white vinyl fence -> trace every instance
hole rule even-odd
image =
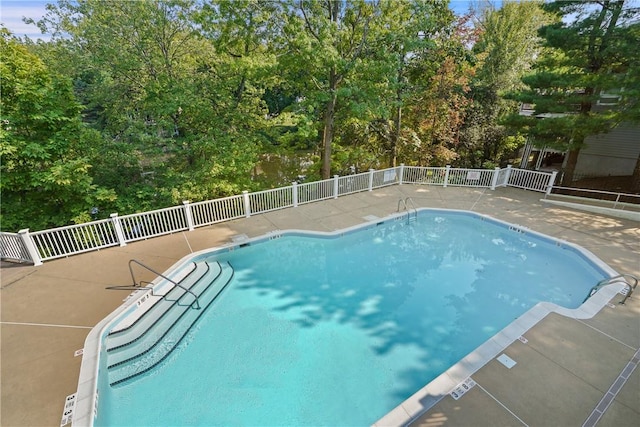
[[[180,206],[121,216],[114,213],[107,219],[30,233],[28,228],[17,233],[0,233],[0,253],[2,259],[30,262],[37,266],[45,261],[113,246],[124,246],[130,242],[187,230],[244,217],[319,201],[393,185],[404,184],[473,187],[493,189],[508,186],[549,193],[555,181],[556,172],[549,173],[510,168],[496,168],[492,170],[443,167],[417,167],[401,165],[395,168],[376,170],[319,181],[299,184],[294,182],[291,186],[233,196],[214,200],[192,203],[186,201]]]
[[[2,232],[0,235],[0,255],[2,260],[10,260],[22,262],[32,262],[31,257],[23,241],[21,234],[13,233],[8,233]]]
[[[194,203],[190,205],[192,215],[192,219],[194,227],[204,226],[235,219],[240,218],[245,216],[243,196],[233,196],[214,200]]]

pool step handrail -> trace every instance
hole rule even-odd
[[[150,267],[146,265],[140,261],[135,259],[130,259],[128,265],[129,263],[129,268],[133,282],[134,287],[136,283],[134,272],[132,266],[133,263],[137,264],[142,267],[161,277],[171,283],[178,287],[182,288],[184,291],[193,295],[195,299],[189,306],[193,308],[198,310],[201,308],[199,303],[198,296],[189,289],[176,282],[163,274],[156,271]]]
[[[156,323],[171,311],[175,305],[180,305],[181,300],[187,293],[185,292],[173,299],[169,299],[175,291],[178,295],[177,289],[182,289],[174,287],[166,293],[154,295],[159,297],[150,307],[126,327],[112,329],[107,336],[111,340],[106,347],[107,352],[129,345],[143,338],[151,330],[153,325]],[[210,264],[206,261],[199,265],[205,270],[201,275],[192,277],[193,272],[198,270],[193,270],[184,278],[179,282],[181,283],[190,277],[193,284],[189,287],[194,290],[198,283],[206,277],[211,271]],[[150,317],[154,317],[154,323],[148,327],[136,333],[131,333],[143,322]],[[219,268],[217,274],[213,279],[214,283],[222,273],[222,266],[216,261]],[[129,334],[129,339],[125,338],[126,342],[119,338]],[[116,345],[113,341],[119,341],[118,340],[122,341]],[[199,297],[203,294],[199,292]]]
[[[397,212],[401,212],[401,205],[403,208],[403,210],[408,212],[408,217],[407,215],[408,224],[412,219],[411,215],[412,211],[414,214],[413,221],[417,220],[418,212],[416,207],[411,197],[407,197],[404,199],[399,199],[398,203]],[[409,207],[409,203],[410,204],[412,209],[410,211]]]
[[[631,295],[637,286],[640,279],[631,274],[626,273],[604,279],[597,283],[589,292],[583,303],[585,302],[598,291],[602,287],[614,283],[624,283],[627,288],[627,292],[624,297],[619,304],[625,304],[626,301]],[[629,281],[633,281],[632,285]]]
[[[164,296],[164,294],[155,294],[155,288],[153,282],[146,281],[141,279],[138,283],[134,281],[133,285],[114,285],[105,287],[106,290],[129,290],[133,291],[142,290],[151,290],[151,296]],[[192,270],[185,277],[178,282],[182,283],[182,281],[196,270],[197,266],[195,262],[193,262]]]
[[[225,280],[215,294],[207,301],[205,301],[205,305],[201,311],[193,316],[196,316],[189,325],[169,347],[162,347],[164,354],[157,360],[147,360],[149,366],[141,366],[142,369],[132,372],[128,372],[120,378],[109,382],[111,387],[132,379],[137,377],[149,371],[157,366],[162,362],[175,350],[195,324],[232,281],[235,275],[235,270],[228,260],[226,263],[230,272],[229,277]],[[185,310],[169,327],[165,332],[163,336],[158,340],[149,348],[142,353],[136,355],[113,366],[109,366],[108,369],[115,368],[119,366],[123,366],[130,362],[137,360],[157,347],[157,345],[176,325],[187,312]],[[212,282],[207,285],[204,292],[209,290],[218,280],[221,276],[217,276]]]

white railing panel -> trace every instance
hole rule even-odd
[[[350,194],[358,192],[367,191],[369,187],[369,172],[358,174],[345,176],[338,178],[338,196]]]
[[[498,175],[496,181],[496,187],[506,187],[508,184],[508,177],[509,171],[512,169],[508,168],[502,168],[497,171]]]
[[[67,256],[117,245],[119,244],[111,219],[105,219],[88,223],[35,232],[31,233],[31,237],[38,252],[43,261]]]
[[[472,187],[490,188],[495,170],[476,169],[450,168],[447,185],[451,186]]]
[[[226,198],[208,201],[194,203],[189,205],[191,210],[195,227],[207,225],[234,219],[240,218],[245,216],[244,205],[242,196],[234,196]]]
[[[390,168],[382,170],[377,170],[373,172],[373,181],[372,188],[379,188],[396,184],[399,182],[400,176],[399,177],[400,169],[398,168]]]
[[[446,168],[442,167],[416,167],[404,166],[404,176],[403,181],[404,183],[415,184],[440,185],[444,185],[444,181],[446,173]]]
[[[329,199],[334,197],[333,191],[334,185],[334,179],[328,179],[326,180],[300,184],[297,186],[298,200],[298,204],[302,204]]]
[[[126,242],[130,242],[189,229],[185,215],[184,206],[174,207],[119,217]]]
[[[552,174],[545,172],[535,171],[520,169],[511,169],[511,172],[509,176],[508,186],[526,189],[529,190],[544,192],[546,191]]]
[[[251,213],[262,213],[293,206],[293,195],[292,186],[262,191],[249,194]]]
[[[12,233],[0,232],[0,258],[4,260],[8,259],[26,262],[30,262],[32,261],[20,235],[16,233]]]

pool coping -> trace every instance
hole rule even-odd
[[[467,379],[550,313],[557,313],[566,317],[576,319],[590,319],[609,303],[610,299],[626,287],[621,283],[613,283],[603,287],[576,309],[568,309],[549,302],[540,302],[511,323],[374,423],[372,426],[407,425],[448,395]],[[133,291],[123,303],[95,326],[86,338],[77,389],[73,425],[92,426],[96,418],[99,402],[97,383],[99,366],[98,361],[102,339],[107,327],[119,320],[136,304],[149,293],[149,289]],[[371,216],[366,222],[338,230],[326,232],[293,229],[270,231],[252,238],[239,236],[228,243],[218,247],[201,250],[184,256],[162,274],[167,276],[199,256],[212,253],[229,251],[250,244],[257,243],[287,235],[299,235],[335,238],[357,231],[375,227],[387,222],[400,220],[408,217],[409,213],[405,211],[380,218]],[[594,254],[581,246],[534,231],[526,227],[500,220],[488,215],[464,209],[418,208],[414,211],[435,211],[464,214],[490,221],[520,233],[529,234],[571,249],[586,258],[612,277],[619,274]],[[152,282],[154,287],[162,284],[165,280],[159,277]]]

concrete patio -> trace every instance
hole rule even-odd
[[[277,211],[108,249],[47,262],[38,267],[3,263],[0,273],[1,391],[0,424],[4,426],[59,426],[65,398],[77,390],[81,356],[75,356],[92,327],[120,305],[130,292],[106,290],[107,286],[131,284],[128,261],[135,258],[163,272],[187,254],[228,243],[233,236],[240,234],[255,237],[274,230],[297,229],[331,231],[363,223],[368,215],[383,217],[395,212],[400,198],[411,197],[418,207],[462,209],[478,212],[580,245],[593,253],[618,272],[640,276],[640,223],[541,203],[542,194],[513,188],[491,190],[400,185]],[[514,341],[503,352],[518,363],[510,370],[493,359],[471,376],[477,385],[457,401],[448,395],[413,422],[413,426],[505,426],[509,425],[572,426],[590,425],[609,426],[640,426],[640,369],[631,370],[640,362],[640,293],[639,289],[624,305],[617,304],[623,297],[618,295],[592,319],[578,320],[552,313],[524,334],[525,341]]]

